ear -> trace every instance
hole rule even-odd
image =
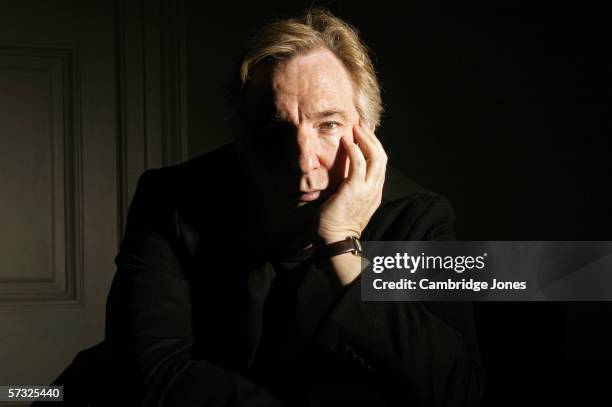
[[[375,129],[373,125],[371,125],[362,115],[361,117],[360,115],[358,124],[363,127],[370,129],[373,133]]]
[[[373,133],[375,133],[376,127],[375,125],[370,123],[366,121],[364,122],[366,127]]]

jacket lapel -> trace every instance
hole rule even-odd
[[[240,357],[243,366],[247,368],[251,366],[261,338],[262,333],[264,305],[276,275],[274,268],[269,262],[265,262],[251,269],[247,275],[247,290],[243,326],[244,332],[242,332],[244,340],[244,344],[243,353]]]

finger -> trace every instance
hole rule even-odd
[[[345,137],[341,137],[341,143],[343,147],[347,153],[349,160],[349,171],[347,179],[350,182],[354,182],[361,181],[365,180],[366,172],[366,160],[364,156],[359,147],[354,143],[350,141]]]
[[[386,158],[386,153],[380,141],[376,135],[375,135],[373,130],[363,118],[359,118],[359,124],[368,138],[375,144],[379,152]]]
[[[384,183],[386,168],[388,160],[388,157],[379,139],[374,133],[373,129],[367,123],[364,119],[360,117],[359,123],[366,136],[372,141],[377,148],[379,152],[379,156],[381,160],[382,167],[379,171],[383,173],[379,177],[378,182],[376,182],[377,189],[382,189],[382,186]],[[374,179],[377,179],[377,174],[374,174]]]
[[[359,147],[367,158],[366,182],[373,183],[377,183],[384,171],[385,163],[385,156],[381,154],[379,147],[372,141],[372,136],[368,136],[365,131],[361,126],[356,126],[354,129],[354,134],[355,140],[359,143]]]
[[[371,127],[367,125],[367,122],[361,118],[359,120],[359,125],[364,134],[372,143],[375,147],[381,157],[386,161],[387,157],[386,153],[380,141],[376,135]]]

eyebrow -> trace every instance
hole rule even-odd
[[[312,117],[319,120],[328,117],[332,116],[337,115],[341,116],[343,119],[347,120],[348,116],[346,112],[344,110],[338,109],[330,109],[328,110],[321,111],[313,114]]]
[[[348,116],[347,112],[341,109],[330,109],[316,112],[307,117],[312,118],[315,120],[319,120],[336,115],[341,116],[343,120],[348,120]],[[276,114],[271,117],[271,121],[278,123],[283,122],[286,120],[281,116]]]

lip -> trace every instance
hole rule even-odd
[[[319,198],[321,193],[320,189],[315,191],[307,192],[304,193],[300,191],[298,195],[298,199],[301,201],[306,202],[310,202],[315,200]]]

